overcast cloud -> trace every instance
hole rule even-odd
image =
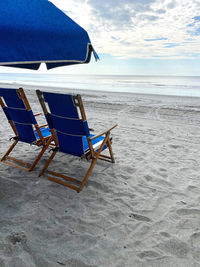
[[[200,5],[199,1],[185,0],[122,0],[107,0],[103,1],[89,0],[50,0],[68,15],[88,31],[89,35],[94,46],[98,53],[104,53],[123,58],[196,58],[200,58]]]

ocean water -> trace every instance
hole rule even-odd
[[[19,84],[24,87],[27,85],[38,86],[39,89],[43,86],[48,86],[49,90],[54,87],[66,89],[74,89],[102,91],[113,92],[125,92],[130,93],[149,94],[170,95],[181,96],[200,97],[200,76],[145,76],[123,75],[80,75],[58,74],[47,74],[35,73],[31,74],[23,73],[0,73],[0,83],[7,83],[18,86]]]

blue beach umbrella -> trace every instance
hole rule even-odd
[[[86,31],[50,2],[47,0],[1,0],[0,5],[0,66],[6,66],[33,69],[38,69],[41,63],[46,63],[48,69],[68,65],[86,63],[90,61],[92,52],[97,60],[98,57],[91,43],[88,35]]]

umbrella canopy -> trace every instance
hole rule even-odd
[[[92,51],[97,60],[98,56],[92,46],[88,35],[86,31],[50,2],[47,0],[7,0],[5,1],[0,1],[0,65],[33,69],[38,69],[41,63],[45,62],[47,66],[47,69],[67,65],[83,63],[89,63]]]

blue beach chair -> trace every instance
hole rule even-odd
[[[22,169],[26,171],[32,171],[51,142],[52,140],[51,132],[49,130],[45,125],[39,127],[37,123],[23,89],[22,88],[16,89],[8,89],[0,88],[0,104],[6,116],[15,135],[12,139],[15,140],[8,150],[4,155],[1,160],[3,162],[9,165]],[[14,157],[8,156],[12,151],[19,141],[30,144],[36,145],[42,148],[40,152],[35,159],[31,164],[25,161],[23,161]]]
[[[111,146],[110,131],[118,125],[116,125],[109,129],[95,136],[90,134],[83,105],[82,100],[80,95],[61,94],[55,93],[43,92],[36,90],[37,94],[49,126],[56,146],[45,165],[40,174],[44,176],[50,180],[58,183],[80,192],[83,188],[88,179],[97,160],[100,159],[114,163],[114,158]],[[48,171],[47,168],[58,151],[83,158],[84,156],[87,160],[91,160],[91,164],[88,169],[85,176],[81,182],[74,178],[52,171]],[[110,155],[108,156],[100,153],[107,148],[108,148]]]

